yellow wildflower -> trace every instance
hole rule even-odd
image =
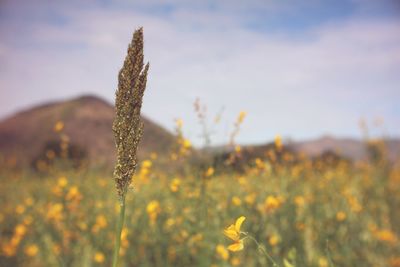
[[[64,208],[62,204],[60,203],[54,203],[56,204],[51,204],[47,211],[47,215],[46,215],[49,220],[52,220],[59,221],[63,219],[63,212]]]
[[[152,161],[148,160],[144,160],[142,163],[142,168],[148,168],[152,167]]]
[[[236,145],[234,150],[235,150],[236,153],[240,153],[241,151],[241,146],[240,145]]]
[[[206,172],[205,175],[207,177],[209,177],[213,175],[214,173],[214,168],[213,167],[209,167]]]
[[[100,252],[96,252],[94,256],[94,261],[97,263],[103,263],[105,259],[105,258],[104,254]]]
[[[239,266],[240,264],[241,263],[239,258],[235,257],[233,259],[232,257],[231,264],[234,266]]]
[[[318,261],[318,266],[321,267],[327,267],[329,266],[328,261],[325,257],[320,257]]]
[[[378,240],[384,242],[386,242],[390,244],[394,244],[397,243],[397,237],[395,233],[389,230],[385,229],[381,230],[376,231],[375,235]]]
[[[252,194],[248,194],[245,198],[245,202],[249,205],[253,205],[255,202],[257,196],[256,193],[250,193]]]
[[[177,129],[178,128],[182,128],[183,126],[183,120],[181,119],[176,119],[175,121]]]
[[[243,215],[236,220],[235,224],[230,225],[229,227],[224,230],[224,235],[234,241],[234,243],[229,246],[228,245],[228,250],[233,251],[233,252],[242,250],[244,248],[243,239],[240,239],[240,233],[241,235],[240,229],[242,224],[246,218]]]
[[[346,219],[346,215],[343,211],[339,211],[336,215],[337,222],[338,221],[344,221]]]
[[[272,235],[269,239],[268,241],[271,246],[274,246],[279,243],[280,240],[278,236],[276,235]]]
[[[170,186],[170,190],[173,192],[177,192],[179,189],[179,187],[181,183],[180,179],[176,178],[175,178],[171,181]]]
[[[27,230],[25,225],[21,224],[18,224],[15,228],[15,235],[20,237],[24,236]]]
[[[242,202],[240,198],[236,196],[232,197],[232,204],[236,206],[240,206]]]
[[[63,130],[64,128],[64,123],[61,121],[57,121],[55,125],[54,126],[53,130],[56,132],[59,132]]]
[[[271,212],[275,210],[280,207],[281,203],[280,199],[278,197],[270,196],[269,196],[265,199],[264,204],[265,209],[267,212]]]
[[[96,218],[96,224],[100,226],[102,228],[106,227],[107,225],[107,220],[105,216],[103,215],[98,215]]]
[[[191,141],[187,139],[184,139],[183,142],[183,147],[186,149],[188,149],[192,147]]]
[[[294,200],[295,203],[297,207],[302,207],[305,205],[305,201],[306,202],[304,197],[302,196],[296,196]]]
[[[280,135],[276,135],[275,138],[274,142],[275,144],[276,149],[279,151],[281,151],[283,146],[282,143],[282,139]]]
[[[38,246],[34,244],[27,246],[24,251],[27,256],[32,257],[36,256],[39,250]]]
[[[68,183],[68,181],[66,177],[62,176],[63,177],[59,177],[57,184],[59,187],[64,188]]]
[[[220,257],[224,260],[228,260],[229,256],[229,252],[223,245],[219,244],[218,246],[217,244],[216,251],[219,256]]]
[[[243,123],[244,120],[247,114],[245,111],[241,111],[239,114],[238,118],[237,119],[237,123],[239,124]]]
[[[160,205],[158,201],[157,200],[153,200],[147,205],[146,210],[150,219],[150,220],[153,224],[156,220],[158,216],[158,215],[161,211]]]
[[[79,200],[81,199],[81,195],[77,186],[72,186],[69,190],[66,196],[66,199],[69,200]]]
[[[33,198],[29,197],[25,199],[25,203],[27,206],[31,206],[35,203],[34,202]]]
[[[17,214],[21,215],[23,212],[24,214],[25,208],[23,205],[17,205],[16,210],[15,210]]]

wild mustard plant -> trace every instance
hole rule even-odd
[[[117,150],[117,161],[114,172],[115,183],[120,202],[120,214],[116,232],[116,237],[113,260],[113,267],[117,266],[121,239],[121,234],[124,222],[125,212],[125,199],[128,188],[130,185],[137,166],[137,150],[143,131],[143,122],[141,121],[140,114],[144,92],[146,87],[147,75],[149,67],[148,63],[144,67],[143,58],[143,29],[141,28],[134,32],[132,40],[128,48],[127,54],[122,68],[119,73],[118,80],[118,88],[116,92],[116,98],[115,102],[116,116],[113,123],[113,129]]]
[[[224,235],[229,238],[234,242],[226,248],[231,251],[234,252],[240,251],[244,249],[244,242],[247,238],[248,239],[252,240],[257,246],[258,250],[266,256],[272,263],[274,267],[277,267],[278,265],[268,253],[265,249],[254,237],[250,235],[246,232],[241,231],[241,227],[246,218],[245,216],[240,216],[237,220],[236,218],[235,224],[232,224],[224,230]]]

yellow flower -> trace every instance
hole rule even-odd
[[[237,123],[239,124],[243,123],[244,120],[247,114],[245,111],[241,111],[239,114],[238,118],[237,119]]]
[[[234,241],[234,243],[229,246],[228,245],[228,250],[233,251],[233,252],[242,250],[244,248],[243,239],[240,239],[240,229],[242,224],[246,218],[243,215],[236,220],[235,224],[230,225],[229,227],[224,230],[224,235]]]
[[[278,151],[282,150],[283,145],[282,144],[282,139],[280,135],[276,135],[275,137],[274,144],[275,142],[275,147],[276,147]]]
[[[219,244],[218,246],[217,244],[216,251],[217,253],[222,259],[227,260],[229,257],[229,252],[223,245]]]
[[[206,172],[205,175],[207,177],[209,177],[213,175],[214,173],[214,168],[213,167],[209,167]]]
[[[148,160],[144,160],[142,163],[142,168],[150,168],[152,165],[152,161]]]
[[[278,236],[276,235],[272,235],[269,239],[269,244],[272,246],[274,246],[278,244],[279,242],[280,241]]]
[[[236,196],[232,197],[232,204],[236,206],[240,206],[242,202],[240,198]]]
[[[179,187],[181,183],[180,179],[176,178],[174,178],[170,184],[170,190],[173,192],[177,192],[179,189]]]
[[[105,258],[104,254],[100,252],[96,252],[94,256],[94,261],[97,263],[103,263],[105,259]]]
[[[66,177],[63,176],[59,178],[58,181],[58,186],[62,188],[64,188],[68,183],[68,181]]]
[[[34,257],[38,253],[39,249],[37,245],[33,244],[28,246],[27,246],[24,251],[26,255],[30,257]]]
[[[96,224],[97,224],[101,227],[103,228],[107,226],[107,220],[105,216],[103,215],[98,215],[96,218]]]
[[[59,132],[63,130],[64,126],[64,123],[62,121],[58,121],[54,126],[54,130],[55,132]]]
[[[339,221],[344,221],[346,219],[346,215],[343,211],[339,211],[336,215],[336,219]]]
[[[35,203],[34,202],[33,198],[29,197],[25,199],[25,203],[27,206],[31,206]]]
[[[63,212],[64,208],[62,204],[60,203],[54,203],[56,204],[52,204],[48,207],[46,217],[48,218],[46,219],[52,220],[59,221],[63,219]]]
[[[241,146],[240,145],[236,145],[235,147],[235,151],[236,153],[240,153],[241,151]]]
[[[395,233],[389,230],[385,229],[381,230],[376,231],[375,235],[378,240],[381,241],[386,242],[390,244],[394,244],[397,243],[397,237]]]
[[[81,195],[77,186],[72,186],[69,190],[66,196],[66,199],[69,200],[80,200],[82,196]]]
[[[20,215],[20,214],[24,213],[25,209],[26,208],[22,205],[17,205],[16,209],[16,213]]]
[[[252,193],[248,195],[245,198],[245,202],[250,205],[253,205],[255,202],[257,195],[254,193]]]
[[[155,223],[156,219],[157,219],[158,215],[161,211],[160,203],[156,200],[154,200],[147,204],[146,210],[150,219],[151,222],[154,223]]]
[[[328,265],[328,260],[324,257],[320,257],[318,261],[318,263],[319,267],[327,267]]]
[[[269,196],[265,199],[264,204],[264,208],[266,212],[272,212],[279,208],[283,202],[283,198],[279,196],[275,197],[273,196]]]
[[[295,203],[297,207],[302,207],[304,206],[306,202],[304,197],[302,196],[296,196],[294,200]]]
[[[191,141],[187,139],[184,139],[183,142],[183,147],[186,149],[188,149],[192,147]]]
[[[183,126],[183,120],[181,119],[176,119],[175,121],[177,129],[178,128],[182,128]]]
[[[20,237],[24,236],[27,231],[26,227],[24,227],[26,226],[22,224],[18,224],[15,228],[15,234],[16,236],[20,236]]]
[[[239,258],[235,257],[233,259],[232,257],[231,263],[233,266],[237,266],[241,264],[239,263],[241,263]]]

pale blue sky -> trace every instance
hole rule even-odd
[[[151,64],[144,106],[144,114],[169,129],[173,130],[175,118],[183,118],[185,125],[185,133],[197,144],[201,143],[199,137],[200,129],[193,111],[193,103],[197,96],[207,105],[210,122],[218,111],[224,108],[221,124],[213,127],[213,142],[218,143],[226,142],[236,116],[242,109],[248,113],[237,141],[244,143],[260,143],[271,140],[276,133],[299,140],[330,134],[340,136],[361,137],[358,123],[361,117],[366,119],[372,127],[375,120],[383,119],[385,125],[374,132],[391,136],[400,136],[400,7],[399,1],[350,0],[346,1],[331,0],[285,1],[254,0],[186,1],[181,0],[117,1],[30,1],[0,0],[0,118],[4,118],[19,110],[47,101],[60,100],[90,93],[98,95],[112,102],[117,82],[117,74],[122,64],[133,30],[143,25],[145,36],[145,57]]]

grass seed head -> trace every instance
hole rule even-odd
[[[141,28],[134,32],[132,40],[128,48],[127,54],[122,68],[119,73],[118,80],[118,88],[116,92],[116,98],[115,102],[116,116],[113,123],[113,129],[117,150],[117,161],[114,172],[115,185],[119,196],[123,198],[128,188],[132,181],[132,177],[135,172],[137,165],[137,153],[138,145],[142,136],[143,130],[143,122],[141,121],[140,114],[144,92],[147,80],[147,75],[149,67],[148,62],[144,67],[143,58],[143,29]]]

